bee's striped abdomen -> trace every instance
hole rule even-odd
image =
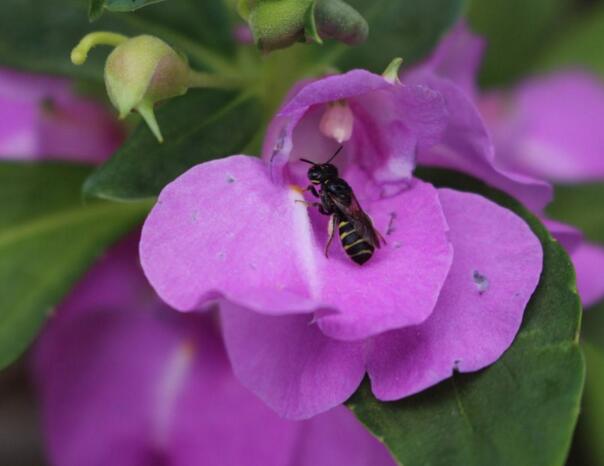
[[[338,225],[339,233],[342,245],[347,255],[355,262],[360,265],[362,265],[372,257],[375,247],[371,244],[355,230],[353,224],[346,220],[341,220]]]

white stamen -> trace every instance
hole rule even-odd
[[[319,127],[321,132],[326,136],[334,139],[340,144],[347,141],[351,138],[354,125],[354,116],[348,104],[344,101],[339,101],[337,102],[328,104],[326,109],[321,119]]]

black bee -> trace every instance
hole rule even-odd
[[[336,225],[337,225],[341,242],[346,253],[355,263],[362,265],[371,258],[376,248],[381,246],[380,238],[385,242],[379,233],[373,226],[371,219],[361,208],[351,188],[346,181],[339,177],[338,170],[331,162],[344,147],[340,147],[326,163],[320,164],[304,159],[299,160],[312,165],[307,175],[311,183],[307,190],[320,199],[320,202],[312,203],[322,214],[331,216],[329,227],[329,236],[325,249],[326,258],[334,235]],[[314,186],[319,186],[319,192]]]

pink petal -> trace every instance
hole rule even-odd
[[[152,298],[137,306],[131,296],[150,296],[140,273],[124,266],[135,257],[136,250],[124,244],[91,272],[70,297],[70,312],[63,306],[45,330],[34,352],[34,373],[39,394],[46,445],[51,463],[62,466],[100,465],[131,466],[148,466],[154,464],[181,466],[207,465],[238,466],[244,464],[317,466],[332,458],[354,466],[394,465],[385,448],[364,429],[345,408],[339,407],[308,422],[294,423],[280,418],[237,382],[232,373],[216,330],[214,315],[179,315],[167,310]],[[114,273],[133,287],[123,295],[121,284],[111,281]],[[104,298],[104,290],[115,284],[112,306]],[[89,292],[99,285],[101,294],[99,302],[95,306]]]
[[[544,77],[534,78],[525,82],[506,97],[500,97],[500,111],[496,113],[490,112],[491,124],[498,143],[498,158],[509,167],[527,175],[560,183],[571,183],[602,179],[604,175],[604,134],[601,130],[601,122],[604,118],[604,84],[596,77],[582,71],[564,71]],[[489,95],[485,99],[493,99]]]
[[[416,393],[451,376],[454,370],[465,372],[475,371],[495,362],[511,344],[520,326],[525,308],[539,281],[542,265],[542,250],[539,241],[522,219],[480,196],[443,189],[440,193],[444,211],[451,228],[450,235],[455,251],[455,259],[434,313],[424,324],[391,332],[374,338],[368,353],[368,368],[374,394],[381,400],[393,400]]]
[[[366,203],[364,207],[373,220],[375,226],[384,236],[387,242],[366,265],[358,267],[345,257],[340,245],[334,246],[322,279],[324,284],[322,299],[341,312],[321,316],[318,321],[319,326],[326,335],[343,340],[357,340],[392,329],[417,324],[424,321],[432,312],[451,265],[453,252],[446,233],[448,227],[442,212],[437,191],[432,185],[414,179],[411,188],[393,197]]]
[[[451,30],[440,42],[433,54],[423,66],[431,70],[439,76],[450,80],[458,86],[468,95],[474,95],[476,91],[476,80],[486,45],[485,40],[471,32],[466,22],[462,20],[455,26]]]
[[[583,233],[579,230],[571,226],[545,217],[541,217],[541,221],[545,225],[552,235],[564,248],[570,255],[583,243],[584,239]]]
[[[272,314],[317,312],[321,329],[330,336],[345,340],[359,339],[390,329],[422,322],[432,311],[452,261],[452,252],[446,234],[446,226],[436,190],[430,185],[416,180],[411,188],[396,197],[364,203],[377,228],[387,236],[388,243],[362,268],[346,257],[340,245],[335,240],[328,260],[323,254],[328,218],[298,203],[302,198],[297,190],[272,183],[265,167],[260,160],[242,155],[198,165],[165,188],[145,224],[141,241],[141,261],[148,278],[161,297],[176,309],[187,311],[202,308],[213,300],[222,298],[257,312]]]
[[[0,158],[37,159],[46,158],[100,163],[116,150],[124,136],[123,130],[105,108],[91,100],[76,96],[69,82],[62,79],[32,75],[8,70],[0,70]]]
[[[294,94],[290,93],[291,99],[287,101],[270,124],[263,150],[263,155],[270,163],[272,179],[279,183],[284,179],[282,171],[290,158],[293,146],[292,139],[294,130],[309,109],[313,106],[357,96],[379,89],[385,89],[392,86],[384,78],[364,70],[353,70],[344,74],[334,75],[318,80],[304,83],[296,87],[299,91]],[[317,124],[317,135],[321,135]]]
[[[583,307],[589,307],[604,299],[604,280],[602,272],[604,269],[604,247],[585,242],[578,247],[571,255],[572,260],[576,270],[578,291],[583,303]]]
[[[552,188],[548,183],[505,168],[495,157],[494,147],[489,133],[476,107],[469,96],[459,87],[449,80],[438,77],[430,72],[419,70],[405,76],[405,82],[422,83],[439,92],[444,96],[450,116],[449,124],[440,144],[428,150],[421,150],[418,163],[458,170],[476,177],[504,191],[517,198],[534,211],[540,211],[552,199]]]
[[[351,144],[345,144],[346,150],[339,158],[339,165],[362,166],[367,175],[379,184],[399,182],[410,179],[414,167],[417,147],[429,147],[439,140],[447,124],[447,115],[441,94],[423,85],[395,85],[386,81],[383,77],[363,70],[354,70],[345,74],[332,76],[300,85],[297,93],[290,93],[290,97],[270,124],[263,150],[264,158],[270,162],[272,177],[277,182],[283,181],[283,170],[287,162],[302,157],[310,158],[314,161],[326,160],[339,145],[325,136],[320,130],[320,122],[327,109],[326,104],[345,100],[352,110],[354,121]],[[304,181],[302,177],[293,177],[299,183]]]
[[[226,346],[235,374],[242,383],[257,395],[281,416],[292,419],[305,419],[330,409],[344,402],[355,392],[364,376],[365,368],[363,353],[363,342],[340,342],[325,336],[308,315],[293,315],[281,317],[265,316],[224,301],[220,306]]]
[[[163,189],[156,205],[148,217],[143,228],[140,247],[141,261],[148,279],[162,298],[174,308],[185,311],[201,308],[211,301],[222,297],[266,313],[311,312],[315,304],[313,298],[317,284],[315,251],[311,243],[309,219],[303,206],[296,203],[302,197],[295,190],[273,184],[262,161],[253,157],[233,156],[197,165]]]
[[[316,416],[306,422],[305,429],[305,434],[302,439],[300,451],[297,457],[299,465],[320,466],[334,466],[338,465],[353,466],[394,466],[395,462],[382,444],[368,434],[351,412],[341,406],[327,413]]]

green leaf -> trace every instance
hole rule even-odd
[[[253,97],[218,91],[191,91],[188,95],[168,102],[157,111],[157,117],[165,139],[160,145],[147,128],[141,124],[126,142],[108,162],[102,166],[86,181],[84,190],[87,195],[108,199],[132,200],[156,196],[165,185],[196,164],[216,158],[242,153],[257,133],[261,124],[262,111],[258,100]]]
[[[540,284],[527,308],[521,329],[512,347],[492,366],[473,374],[455,374],[452,378],[415,396],[391,403],[383,403],[375,400],[366,382],[347,404],[362,422],[379,438],[383,440],[400,463],[406,465],[481,466],[486,465],[545,466],[564,465],[578,414],[584,375],[584,365],[578,342],[581,308],[575,286],[573,269],[568,256],[535,217],[512,198],[463,176],[436,170],[423,172],[423,177],[438,184],[481,193],[522,216],[541,240],[544,250],[544,270]]]
[[[131,12],[147,6],[165,1],[166,0],[90,0],[89,11],[89,16],[90,20],[97,20],[102,14],[104,9],[116,12]]]
[[[471,0],[468,18],[472,29],[486,38],[488,45],[487,53],[482,66],[481,83],[487,86],[508,84],[521,77],[534,65],[536,56],[551,46],[551,41],[568,20],[571,0],[483,0]]]
[[[406,64],[416,61],[424,57],[434,46],[443,33],[458,19],[463,10],[465,0],[424,0],[420,1],[364,0],[348,0],[349,4],[360,12],[368,22],[370,27],[369,38],[364,44],[352,48],[339,46],[334,53],[341,55],[337,64],[345,69],[362,67],[381,73],[394,58],[402,56]]]
[[[83,0],[56,0],[50,1],[28,0],[2,0],[3,13],[0,17],[0,65],[36,72],[62,75],[96,81],[102,81],[104,62],[109,49],[93,50],[85,66],[74,66],[69,59],[71,50],[84,35],[94,30],[105,30],[117,32],[130,36],[146,33],[158,36],[186,54],[193,65],[203,69],[231,71],[232,67],[223,55],[232,53],[233,45],[230,35],[230,26],[228,14],[222,2],[215,1],[201,2],[196,1],[167,2],[132,13],[123,14],[107,13],[92,26],[87,20],[87,2]]]
[[[602,52],[602,39],[604,35],[604,5],[593,8],[585,14],[571,22],[569,28],[548,45],[547,51],[539,61],[536,68],[542,71],[561,67],[580,66],[587,66],[604,78],[604,56]]]
[[[140,222],[149,208],[148,204],[118,204],[103,202],[82,203],[80,194],[81,184],[90,171],[88,167],[54,163],[29,164],[28,163],[0,163],[0,290],[0,368],[8,365],[26,349],[53,308],[70,289],[81,275],[106,248]]]

